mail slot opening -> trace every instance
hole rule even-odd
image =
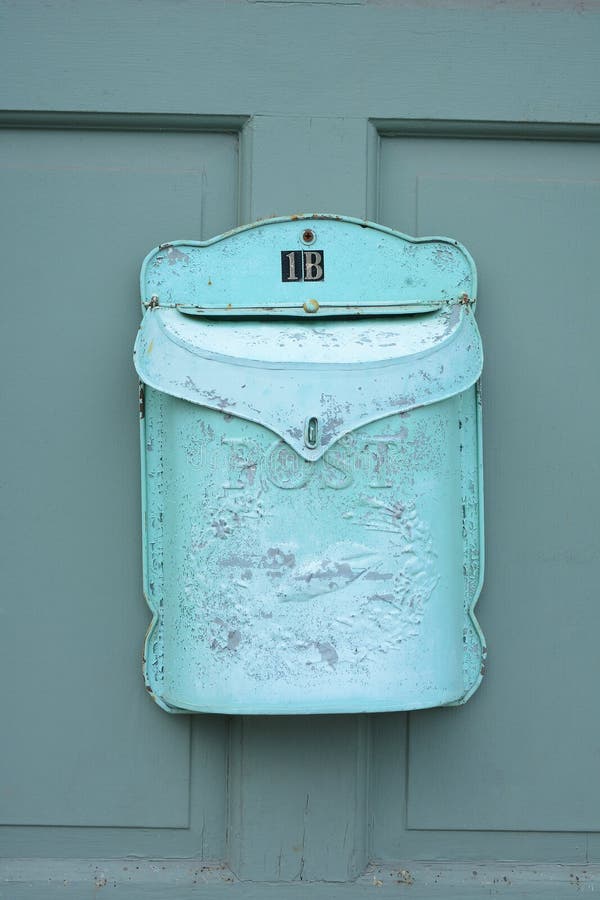
[[[431,315],[453,305],[452,301],[425,303],[385,303],[372,299],[363,305],[321,302],[309,297],[299,306],[284,306],[273,304],[265,304],[254,307],[245,307],[241,305],[229,304],[225,307],[214,307],[202,305],[202,299],[199,305],[178,304],[177,309],[183,314],[218,319],[222,318],[231,319],[268,317],[275,319],[300,318],[308,322],[324,318],[379,318],[385,316],[414,316]],[[455,303],[464,303],[463,298],[456,298]]]

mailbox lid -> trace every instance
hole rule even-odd
[[[481,372],[483,360],[481,342],[471,307],[457,303],[434,313],[409,316],[314,322],[210,321],[182,314],[176,309],[152,308],[146,312],[135,346],[135,365],[142,382],[169,395],[264,425],[282,438],[306,460],[318,460],[338,439],[358,427],[393,414],[448,398],[473,386]],[[317,446],[307,448],[304,437],[305,422],[312,417],[318,420]]]

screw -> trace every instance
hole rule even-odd
[[[319,302],[315,299],[307,299],[303,305],[303,308],[306,313],[311,314],[316,313],[319,308]]]

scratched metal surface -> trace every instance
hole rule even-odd
[[[278,248],[289,245],[292,220],[265,223],[178,253],[172,265],[161,250],[160,277],[141,296],[160,298],[147,309],[136,344],[136,368],[146,387],[141,437],[145,504],[145,588],[153,619],[146,642],[145,672],[148,689],[164,709],[235,713],[310,713],[400,710],[465,701],[480,682],[484,653],[482,637],[473,613],[482,577],[480,416],[476,383],[483,363],[474,313],[475,278],[471,260],[458,245],[443,238],[415,242],[387,230],[332,218],[317,224],[327,227],[328,302],[352,301],[350,285],[340,290],[330,248],[342,243],[348,255],[382,233],[398,247],[396,257],[390,249],[381,279],[372,258],[369,294],[375,304],[444,300],[438,310],[417,315],[347,320],[209,321],[177,310],[180,297],[205,305],[202,254],[235,241],[235,251],[222,254],[223,279],[231,269],[236,277],[216,303],[239,302],[237,277],[243,277],[245,253],[271,248],[270,299],[281,306]],[[319,420],[319,440],[314,450],[304,445],[304,423],[312,415]],[[249,291],[249,307],[260,305]]]

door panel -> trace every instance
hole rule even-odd
[[[595,829],[600,789],[591,777],[600,748],[600,726],[588,712],[593,707],[598,674],[594,623],[598,618],[595,589],[600,573],[600,558],[596,538],[599,429],[589,411],[595,406],[595,358],[600,309],[596,301],[595,250],[599,221],[598,145],[563,142],[433,141],[384,139],[382,147],[382,219],[390,225],[413,222],[419,235],[448,231],[467,245],[476,258],[480,275],[478,319],[487,353],[483,384],[486,512],[486,582],[477,613],[490,644],[489,669],[479,693],[462,709],[425,711],[410,715],[407,828],[540,830]]]
[[[1,822],[11,824],[99,825],[185,827],[189,824],[190,718],[170,719],[145,698],[139,663],[144,633],[151,616],[142,601],[139,529],[139,457],[136,415],[136,385],[130,353],[139,317],[137,277],[142,256],[159,241],[186,233],[195,237],[223,230],[236,222],[237,138],[232,135],[46,131],[2,132],[2,195],[11,212],[3,237],[3,362],[6,418],[3,430],[3,471],[10,474],[4,493],[3,591],[5,606],[2,659],[10,684],[3,705]],[[208,803],[223,804],[218,790]]]

